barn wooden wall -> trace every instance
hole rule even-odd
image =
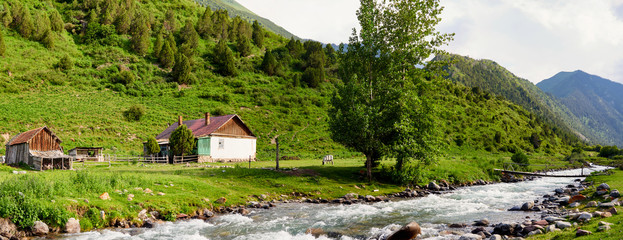
[[[236,118],[233,118],[233,119],[222,126],[219,130],[215,131],[215,133],[222,134],[240,136],[253,136],[251,132],[247,129],[241,121]]]
[[[44,151],[61,150],[59,143],[57,142],[55,137],[49,132],[45,130],[38,133],[28,141],[31,150]]]
[[[20,162],[28,163],[29,159],[29,154],[30,154],[28,145],[27,143],[24,143],[20,144],[9,146],[7,148],[6,154],[7,164],[16,164]]]

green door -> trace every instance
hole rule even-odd
[[[207,138],[199,138],[197,143],[198,149],[197,153],[199,154],[197,155],[209,156],[211,151],[210,150],[210,137],[205,137]]]

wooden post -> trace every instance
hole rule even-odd
[[[252,157],[250,154],[249,159],[249,169],[251,169],[251,165]]]
[[[276,170],[279,170],[279,141],[277,136],[276,141]]]

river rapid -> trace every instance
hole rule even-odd
[[[485,218],[494,224],[503,222],[507,223],[520,222],[527,218],[540,220],[540,212],[512,212],[507,209],[525,202],[541,199],[543,195],[552,193],[554,189],[577,183],[575,178],[562,178],[544,177],[535,180],[515,183],[501,183],[461,188],[451,192],[412,199],[369,204],[365,203],[349,205],[293,203],[279,205],[270,209],[250,209],[251,213],[245,216],[234,214],[217,216],[208,221],[194,220],[162,224],[150,229],[109,229],[69,235],[62,235],[60,239],[88,240],[125,239],[221,239],[248,240],[317,239],[313,236],[305,233],[308,228],[321,228],[326,234],[318,239],[373,239],[386,237],[403,225],[412,221],[418,222],[422,227],[422,239],[456,239],[460,236],[444,233],[449,223],[470,223]],[[568,170],[555,173],[567,175],[579,174],[581,170]],[[606,167],[595,167],[588,171],[604,170]],[[462,231],[470,231],[466,228]]]

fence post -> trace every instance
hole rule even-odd
[[[249,169],[251,169],[251,163],[252,157],[250,154],[249,159]]]

